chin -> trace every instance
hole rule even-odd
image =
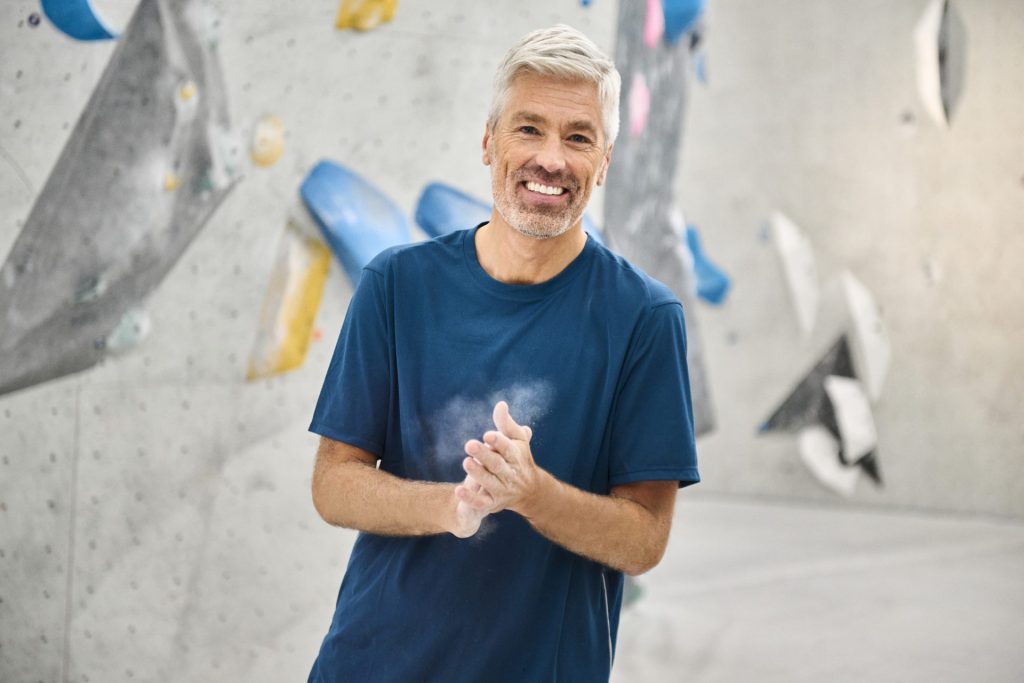
[[[553,226],[549,225],[534,225],[527,223],[506,221],[519,233],[532,238],[542,240],[552,239],[560,236],[569,231],[572,227],[573,223]]]
[[[568,232],[579,220],[581,216],[573,216],[571,210],[568,217],[562,218],[565,214],[549,213],[532,211],[524,207],[514,206],[509,206],[504,202],[496,200],[494,205],[502,219],[517,232],[527,237],[540,240],[547,240],[559,237]]]
[[[506,218],[506,222],[522,235],[536,239],[543,240],[556,238],[568,232],[576,222],[571,216],[563,221],[551,216],[547,216],[539,220],[537,216],[527,214],[509,216],[512,220]]]

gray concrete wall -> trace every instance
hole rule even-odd
[[[339,266],[333,264],[316,324],[322,333],[300,370],[249,384],[244,379],[275,254],[301,179],[320,158],[333,158],[362,174],[391,197],[410,217],[423,185],[440,179],[486,198],[491,184],[479,152],[493,71],[507,46],[532,28],[565,20],[612,49],[615,7],[530,1],[497,15],[473,0],[441,3],[403,0],[393,21],[363,34],[333,28],[338,3],[218,2],[222,17],[219,51],[233,126],[245,137],[266,114],[280,116],[286,127],[285,155],[271,168],[251,167],[145,305],[154,330],[138,348],[84,372],[0,397],[0,681],[267,681],[304,680],[329,621],[352,536],[327,527],[314,512],[308,493],[316,441],[306,430],[351,290]],[[0,21],[0,259],[7,255],[112,53],[115,43],[80,43],[60,34],[45,19],[35,28],[27,20],[40,4],[23,0],[2,5]],[[98,0],[94,5],[124,26],[135,2]]]
[[[1024,4],[1012,0],[953,3],[963,20],[967,41],[965,86],[949,129],[941,129],[927,117],[916,92],[912,33],[927,2],[812,3],[782,0],[770,2],[715,1],[708,7],[708,87],[693,87],[681,161],[679,192],[689,220],[701,226],[707,252],[733,277],[734,289],[724,307],[700,312],[719,427],[700,444],[704,486],[722,491],[812,499],[837,498],[817,483],[797,458],[795,438],[783,435],[756,436],[756,429],[842,330],[841,311],[829,298],[830,280],[846,269],[864,283],[878,302],[892,348],[890,373],[873,411],[879,435],[877,455],[885,487],[861,481],[853,500],[863,504],[1021,516],[1024,512],[1024,284],[1024,116]],[[776,253],[761,228],[775,209],[784,212],[806,232],[816,255],[824,292],[815,331],[807,338],[800,333]]]
[[[402,0],[394,21],[364,34],[334,30],[334,2],[297,5],[262,1],[218,4],[223,15],[219,51],[232,123],[244,138],[263,115],[281,116],[287,131],[284,157],[269,169],[251,167],[145,304],[154,331],[138,348],[86,371],[0,397],[0,680],[295,680],[303,678],[327,626],[351,535],[327,528],[314,513],[307,492],[316,440],[305,432],[350,289],[338,266],[332,268],[317,324],[322,333],[300,370],[268,380],[245,383],[245,369],[278,243],[300,179],[319,158],[336,158],[379,186],[409,214],[423,185],[440,178],[485,198],[490,186],[478,154],[492,71],[506,46],[532,28],[565,20],[613,49],[617,4],[529,1],[501,7],[479,2]],[[855,504],[1024,515],[1021,280],[1024,198],[1024,11],[1015,0],[961,3],[969,44],[965,92],[951,130],[933,127],[917,102],[910,34],[925,2],[712,2],[707,37],[710,85],[691,87],[676,191],[689,219],[700,226],[709,255],[733,277],[734,289],[724,308],[697,307],[718,427],[699,444],[706,489],[840,502],[802,468],[792,436],[754,436],[758,426],[833,337],[825,310],[812,338],[801,338],[775,253],[759,235],[772,209],[784,210],[810,234],[824,276],[850,268],[880,301],[893,348],[892,370],[875,410],[885,487],[859,486]],[[114,49],[114,43],[79,43],[30,18],[39,4],[18,0],[0,8],[0,257],[10,250]],[[115,25],[125,26],[134,1],[96,0]],[[601,222],[600,194],[591,212]]]

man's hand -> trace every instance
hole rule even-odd
[[[632,575],[646,572],[660,561],[668,539],[678,482],[671,480],[640,481],[612,486],[609,495],[594,494],[562,482],[534,462],[530,446],[532,430],[513,421],[506,403],[500,402],[495,406],[493,417],[497,431],[486,432],[482,441],[466,441],[463,466],[468,475],[466,481],[455,487],[455,498],[471,510],[486,514],[508,509],[520,514],[541,535],[569,551]]]
[[[483,442],[473,439],[464,444],[468,457],[463,462],[464,470],[481,486],[476,491],[464,484],[456,488],[456,495],[471,508],[493,512],[510,509],[526,516],[525,512],[535,500],[545,480],[546,473],[535,464],[530,447],[532,431],[529,427],[517,424],[510,415],[507,403],[501,401],[494,407],[493,418],[497,430],[485,432]]]
[[[465,481],[456,488],[454,520],[449,531],[458,538],[467,538],[473,536],[478,530],[484,518],[493,510],[487,505],[472,505],[464,500],[458,494],[458,489],[464,489],[476,496],[480,495],[482,487],[472,476],[467,474]]]

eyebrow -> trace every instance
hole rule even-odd
[[[574,131],[579,131],[588,133],[596,138],[597,136],[597,131],[593,123],[585,119],[572,120],[568,124],[568,129]],[[541,115],[527,111],[520,111],[515,113],[512,117],[513,121],[522,121],[543,124],[548,121]]]

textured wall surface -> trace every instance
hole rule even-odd
[[[285,155],[269,168],[250,168],[145,303],[153,331],[136,349],[82,372],[0,397],[0,681],[277,681],[303,679],[328,623],[352,535],[322,524],[307,492],[316,441],[305,430],[351,290],[339,267],[333,266],[318,318],[320,337],[301,368],[273,379],[245,383],[246,365],[279,241],[300,180],[320,158],[337,159],[379,186],[410,216],[423,185],[439,179],[486,198],[491,185],[479,149],[492,72],[506,46],[529,30],[561,21],[576,25],[610,52],[616,43],[617,3],[531,0],[501,7],[469,0],[402,0],[393,20],[365,33],[335,30],[336,3],[221,2],[219,57],[232,124],[244,141],[265,116],[279,116],[285,127]],[[912,31],[926,3],[719,0],[708,5],[708,84],[690,88],[675,190],[677,202],[701,229],[707,253],[732,276],[734,289],[724,307],[697,312],[717,428],[699,444],[706,489],[835,501],[801,465],[793,437],[756,435],[756,429],[834,340],[840,317],[824,297],[814,334],[801,336],[778,259],[761,227],[776,208],[797,221],[810,237],[824,279],[849,268],[878,299],[893,346],[891,372],[874,412],[885,487],[859,486],[854,503],[1024,516],[1024,321],[1021,270],[1024,264],[1024,7],[1015,0],[964,1],[960,9],[968,44],[963,91],[949,130],[931,124],[916,96]],[[114,42],[80,43],[33,19],[39,3],[14,0],[0,8],[0,257],[9,254],[113,52]],[[114,26],[124,28],[135,2],[96,0]],[[603,200],[598,193],[589,210],[600,225]]]
[[[215,18],[198,3],[143,0],[126,30],[27,219],[0,272],[0,393],[10,392],[92,367],[111,351],[126,350],[144,335],[145,315],[132,310],[162,280],[232,187],[231,172],[220,147],[229,148],[224,88],[216,55]],[[114,333],[127,316],[126,331]],[[241,157],[238,143],[233,156]]]
[[[621,124],[607,178],[605,201],[606,231],[613,246],[626,258],[649,274],[670,286],[686,310],[687,346],[696,434],[702,435],[714,429],[715,418],[699,323],[689,252],[681,247],[681,232],[672,223],[672,212],[677,209],[675,195],[679,150],[685,124],[685,106],[691,69],[688,41],[684,38],[673,45],[662,39],[656,40],[652,49],[644,41],[645,27],[658,3],[619,3],[615,55],[616,65],[622,77],[622,90],[619,107]]]
[[[891,342],[890,371],[873,411],[878,433],[877,458],[885,486],[861,482],[853,498],[861,503],[1024,516],[1024,278],[1024,64],[1024,4],[1011,0],[955,2],[966,36],[964,89],[948,130],[932,123],[919,99],[915,76],[913,32],[928,2],[811,3],[777,0],[770,2],[712,2],[708,10],[708,87],[693,86],[681,156],[679,189],[688,220],[701,226],[706,249],[733,278],[734,289],[724,307],[700,315],[719,428],[700,443],[703,485],[717,490],[811,499],[835,499],[801,465],[794,436],[756,434],[756,429],[831,345],[844,324],[836,278],[847,269],[874,295]],[[813,334],[802,336],[778,259],[763,226],[775,209],[784,212],[805,230],[816,255],[823,293]]]
[[[270,168],[251,167],[144,305],[153,324],[149,338],[133,350],[82,373],[0,396],[0,681],[303,681],[327,627],[353,534],[328,528],[313,511],[308,489],[317,439],[305,432],[351,289],[339,266],[333,265],[317,321],[322,335],[300,369],[278,377],[247,384],[246,367],[277,248],[301,179],[320,158],[336,159],[377,185],[411,217],[419,193],[429,181],[444,180],[478,196],[489,197],[489,176],[479,154],[493,71],[507,46],[533,28],[563,21],[578,26],[610,51],[614,44],[615,6],[528,1],[496,14],[481,2],[403,0],[391,22],[364,33],[334,29],[337,2],[281,3],[214,3],[221,12],[219,56],[231,121],[244,141],[263,117],[276,114],[285,123],[285,154]],[[15,0],[0,8],[0,258],[6,258],[113,52],[114,42],[76,42],[43,22],[31,25],[39,3]],[[134,1],[102,0],[93,3],[119,29],[126,27]],[[601,217],[598,198],[591,215]]]

